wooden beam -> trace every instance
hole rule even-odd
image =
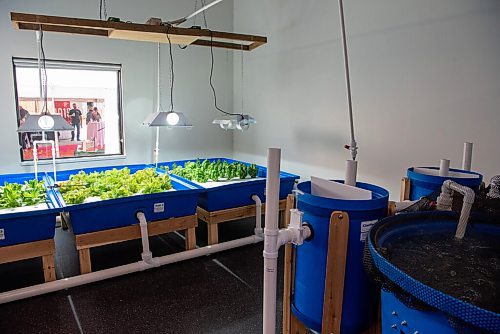
[[[32,242],[8,246],[0,247],[0,264],[12,262],[27,259],[38,257],[45,255],[50,255],[55,253],[55,245],[53,239]]]
[[[216,224],[224,222],[229,221],[247,218],[255,217],[256,211],[256,204],[251,205],[233,208],[215,211],[208,211],[200,207],[197,208],[198,218],[210,224]],[[281,200],[279,208],[280,211],[285,209],[286,204],[286,200]],[[262,204],[262,213],[266,212],[265,211],[265,203]]]
[[[73,34],[80,34],[139,41],[156,42],[168,43],[166,37],[166,33],[170,36],[172,44],[179,44],[186,45],[190,44],[220,48],[249,51],[267,43],[267,38],[262,36],[207,30],[209,29],[186,28],[164,25],[154,25],[137,23],[106,21],[68,17],[64,17],[11,12],[11,20],[17,29],[30,30],[39,30],[41,26],[43,31],[59,32]],[[249,43],[248,45],[236,43],[226,42],[231,41],[245,42]],[[199,41],[200,37],[206,38]]]
[[[410,200],[410,181],[408,177],[403,177],[401,182],[401,186],[400,201]]]
[[[326,272],[324,302],[323,307],[322,334],[340,334],[341,323],[345,273],[348,241],[349,227],[349,218],[347,212],[335,211],[331,215],[329,228],[328,245]]]
[[[101,231],[99,231],[75,236],[77,249],[91,248],[135,239],[141,238],[140,228],[139,224]],[[151,236],[197,227],[197,219],[196,215],[191,215],[182,217],[156,221],[148,223],[148,235]]]

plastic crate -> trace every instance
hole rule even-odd
[[[35,241],[51,239],[54,237],[55,231],[56,217],[60,210],[54,205],[55,199],[52,191],[47,191],[47,208],[41,208],[32,207],[21,209],[27,211],[19,211],[19,209],[4,209],[0,210],[0,247],[31,242]],[[14,183],[24,183],[35,178],[34,173],[25,173],[21,174],[10,174],[0,175],[0,185],[4,185],[5,182]],[[39,180],[42,179],[43,174],[39,174]]]
[[[171,180],[174,191],[169,191],[152,194],[137,195],[120,198],[73,205],[66,204],[60,192],[55,188],[56,199],[69,215],[72,228],[75,235],[133,225],[138,223],[136,216],[137,212],[143,211],[148,221],[164,220],[169,218],[186,216],[195,214],[200,188],[192,184],[187,183],[173,176]],[[88,173],[128,167],[132,173],[150,166],[145,165],[122,165],[120,166],[110,166],[95,168],[89,168],[61,171],[57,173],[58,181],[68,180],[70,176],[82,171]]]
[[[257,179],[247,179],[228,184],[220,181],[220,185],[208,188],[200,184],[183,179],[191,184],[203,187],[202,191],[199,198],[198,206],[210,212],[254,204],[255,203],[252,199],[252,195],[258,195],[263,203],[265,200],[265,191],[267,172],[267,168],[258,165],[258,172]],[[280,199],[285,199],[292,191],[295,182],[300,176],[284,172],[280,172]],[[184,160],[168,162],[162,162],[157,165],[163,167],[168,166],[170,169],[174,163],[182,166],[189,161],[196,161],[195,158],[190,160]],[[209,162],[213,162],[218,160],[225,161],[229,163],[238,162],[250,165],[249,163],[226,158],[208,158]],[[206,160],[199,158],[200,161]]]

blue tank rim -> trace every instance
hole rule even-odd
[[[442,183],[446,180],[452,180],[464,185],[470,185],[481,184],[483,178],[482,174],[477,172],[451,168],[449,170],[454,172],[458,172],[467,174],[476,175],[479,177],[477,178],[463,178],[443,176],[438,176],[422,174],[414,171],[415,168],[423,168],[435,170],[439,170],[439,167],[411,167],[407,169],[407,177],[411,180],[415,180],[430,183],[435,183],[437,184]]]
[[[428,212],[422,212],[401,214],[384,218],[377,222],[370,231],[367,240],[367,245],[375,267],[385,276],[402,289],[415,297],[440,311],[462,320],[479,328],[494,332],[500,330],[500,314],[495,313],[458,299],[433,288],[413,278],[402,271],[394,265],[379,252],[380,247],[376,241],[379,233],[384,233],[384,229],[402,219],[411,221],[423,218],[433,218],[442,220],[451,219],[458,221],[459,217],[459,212],[430,211]],[[471,223],[483,224],[487,223],[483,216],[471,216]],[[439,300],[427,298],[430,295],[439,296]],[[456,309],[460,310],[457,315]]]
[[[356,200],[334,199],[317,196],[311,194],[311,181],[298,183],[298,189],[302,192],[299,196],[299,201],[303,202],[312,206],[330,209],[349,211],[362,211],[379,209],[387,206],[389,196],[389,192],[385,189],[381,187],[367,183],[357,182],[356,186],[360,188],[372,191],[372,199],[366,200]],[[338,182],[343,183],[343,180],[331,180]]]

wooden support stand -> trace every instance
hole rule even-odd
[[[79,253],[80,265],[80,273],[84,274],[92,272],[90,253],[90,248],[102,246],[141,238],[140,225],[135,223],[135,225],[77,235],[75,236],[77,249]],[[177,231],[186,230],[185,236],[186,238],[186,250],[194,249],[196,246],[195,228],[197,227],[197,214],[188,216],[156,221],[148,223],[148,235],[153,236]]]
[[[401,186],[400,201],[410,200],[410,182],[409,178],[405,177],[403,177],[401,182]]]
[[[235,220],[247,218],[256,216],[256,205],[249,205],[245,206],[216,211],[208,211],[200,207],[197,208],[197,214],[199,219],[207,223],[208,227],[208,245],[218,244],[218,224],[221,223]],[[279,210],[284,212],[286,204],[286,200],[280,200]],[[266,212],[265,211],[265,203],[262,204],[262,213]]]
[[[0,264],[8,263],[38,257],[42,257],[43,269],[45,282],[55,281],[56,279],[54,260],[55,248],[55,244],[53,239],[46,240],[38,241],[8,246],[0,247]]]

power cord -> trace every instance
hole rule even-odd
[[[174,66],[172,50],[172,45],[169,33],[170,26],[168,26],[167,29],[167,37],[169,44],[169,49],[171,73],[170,78],[171,76],[170,95],[170,111],[174,111],[173,93],[174,83]]]
[[[218,107],[217,102],[217,97],[215,88],[212,81],[214,68],[214,64],[213,43],[213,33],[209,28],[208,30],[210,33],[210,39],[211,45],[210,43],[211,63],[210,75],[209,80],[210,86],[213,92],[214,98],[214,105],[217,110],[227,115],[236,116],[242,116],[243,118],[243,114],[237,113],[229,113]]]

